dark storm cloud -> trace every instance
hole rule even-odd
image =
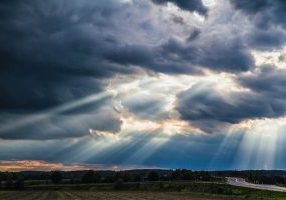
[[[160,47],[152,48],[143,45],[127,44],[118,37],[117,27],[119,22],[126,26],[125,22],[121,21],[117,22],[117,15],[126,12],[130,5],[121,4],[116,1],[99,1],[95,2],[85,1],[80,2],[76,1],[50,1],[46,2],[38,1],[1,1],[0,6],[1,17],[0,22],[0,40],[1,44],[0,51],[1,72],[0,77],[0,108],[7,111],[18,109],[30,111],[46,109],[58,105],[98,92],[102,90],[101,79],[113,76],[118,73],[133,73],[137,69],[133,66],[138,66],[156,71],[170,73],[188,73],[198,71],[186,63],[166,58]]]
[[[156,4],[166,4],[168,2],[174,3],[176,5],[180,8],[184,10],[191,11],[191,12],[195,12],[195,11],[202,15],[207,15],[208,10],[203,4],[201,0],[151,0]]]
[[[203,130],[213,132],[210,128],[227,124],[236,124],[244,120],[262,118],[274,118],[283,116],[286,112],[286,105],[283,94],[277,97],[270,95],[271,93],[278,94],[282,86],[285,86],[285,80],[281,81],[272,80],[275,87],[270,86],[268,93],[260,90],[260,86],[264,90],[262,85],[263,81],[269,79],[266,77],[261,77],[256,79],[254,77],[250,79],[243,78],[243,83],[256,89],[255,91],[250,91],[228,92],[222,93],[210,85],[208,84],[204,85],[198,84],[187,90],[181,93],[178,97],[177,109],[181,115],[182,119],[191,121],[193,125],[197,126]],[[274,88],[274,92],[270,90]],[[263,83],[268,85],[269,83]]]
[[[250,14],[254,14],[261,11],[268,9],[271,3],[267,0],[255,0],[257,1],[242,0],[236,1],[238,0],[231,0],[231,1],[237,9],[240,9]]]
[[[80,2],[52,1],[45,2],[39,1],[16,1],[12,3],[7,1],[2,1],[0,5],[2,16],[0,20],[1,33],[0,38],[1,46],[0,50],[1,70],[1,86],[0,109],[21,109],[25,110],[44,109],[101,91],[102,86],[100,80],[118,73],[132,73],[136,70],[135,66],[166,73],[197,73],[204,67],[219,71],[246,71],[252,64],[252,60],[244,46],[239,41],[231,40],[226,43],[219,40],[215,41],[203,39],[198,43],[184,45],[171,39],[167,43],[152,48],[141,44],[133,44],[127,43],[118,38],[117,26],[127,26],[124,21],[116,21],[118,14],[126,12],[128,17],[127,9],[132,9],[130,5],[121,4],[116,1],[100,1],[94,2],[84,1]],[[202,5],[201,1],[194,1],[186,3],[178,0],[177,4],[183,7],[201,10]],[[189,41],[193,41],[198,38],[199,31],[195,30],[190,34]]]
[[[285,9],[285,2],[280,0],[274,1],[263,0],[259,1],[246,1],[231,1],[236,9],[240,10],[248,15],[250,22],[255,25],[240,39],[239,35],[231,42],[228,41],[228,37],[218,41],[216,46],[215,39],[208,41],[204,38],[203,42],[208,43],[206,50],[207,53],[201,53],[203,48],[197,48],[200,54],[197,64],[213,69],[217,69],[227,71],[235,70],[240,71],[251,71],[251,73],[241,74],[237,74],[237,79],[238,83],[251,91],[245,91],[227,92],[223,93],[211,85],[201,83],[194,86],[178,95],[178,100],[177,109],[181,115],[182,119],[189,120],[193,126],[197,126],[203,130],[210,133],[218,131],[225,126],[239,123],[243,120],[265,118],[275,118],[284,116],[286,112],[285,93],[283,89],[286,85],[285,78],[285,70],[279,69],[273,66],[267,66],[256,68],[250,67],[254,64],[249,53],[249,49],[269,50],[282,47],[286,41],[285,26]],[[183,51],[174,43],[169,49],[181,55],[187,55],[191,53],[190,47],[193,45],[199,47],[198,42],[205,35],[202,33],[198,39],[194,41]],[[187,56],[182,56],[179,58],[191,58]],[[196,63],[194,58],[192,58],[192,63]],[[224,45],[230,45],[227,49]]]
[[[165,52],[161,51],[161,47],[154,49],[147,48],[140,46],[126,46],[121,49],[112,50],[106,54],[106,59],[115,64],[117,63],[125,65],[134,66],[138,65],[145,68],[153,71],[173,74],[188,73],[198,73],[199,69],[193,68],[190,64],[183,61],[169,59],[169,58],[165,57]]]
[[[110,62],[125,65],[133,65],[146,66],[150,64],[152,64],[152,60],[154,55],[151,48],[149,48],[139,45],[124,45],[122,46],[117,47],[119,48],[112,49],[104,54],[104,58]]]
[[[111,0],[105,1],[71,0],[31,1],[33,0],[21,1],[0,1],[0,8],[0,106],[2,119],[9,115],[10,122],[16,120],[20,114],[24,118],[28,114],[41,112],[88,96],[102,93],[104,89],[104,80],[118,74],[130,74],[138,73],[139,69],[172,74],[199,74],[205,69],[219,72],[224,71],[234,73],[251,70],[254,65],[253,59],[245,41],[233,34],[217,30],[208,31],[201,29],[194,28],[185,41],[176,39],[172,36],[165,38],[159,43],[146,44],[144,39],[133,38],[132,35],[138,35],[151,32],[162,27],[156,27],[151,22],[151,17],[144,21],[145,25],[136,21],[143,16],[132,10],[142,8],[148,10],[148,6],[155,6],[151,3],[144,5],[137,2],[125,3]],[[96,120],[92,114],[94,110],[98,110],[103,104],[103,100],[90,105],[86,105],[68,112],[61,113],[60,121],[64,123],[60,126],[53,121],[42,122],[34,127],[28,126],[22,127],[25,136],[18,135],[16,130],[11,131],[10,138],[45,139],[76,136],[87,133],[88,128],[93,128],[92,124],[95,124],[97,130]],[[216,120],[234,123],[246,118],[247,112],[254,112],[250,117],[261,116],[267,111],[254,109],[244,104],[248,97],[255,105],[261,101],[256,95],[242,94],[236,102],[239,106],[245,106],[245,112],[235,117],[232,110],[237,108],[229,104],[229,113],[213,116],[212,112],[216,112],[215,108],[209,110],[207,121],[212,115]],[[150,112],[147,108],[157,109],[160,114],[165,115],[160,108],[160,102],[154,101],[138,104],[131,102],[125,106],[142,117],[150,118]],[[275,46],[282,41],[282,31],[272,32],[268,30],[256,33],[259,40],[249,39],[253,46],[260,46],[260,40]],[[170,1],[185,10],[194,11],[207,16],[207,10],[201,1]],[[192,91],[187,91],[185,95],[180,96],[182,118],[190,118],[204,119],[203,113],[195,115],[183,112],[184,104],[188,104]],[[112,111],[108,126],[117,127],[107,131],[114,132],[119,129],[120,123],[119,116]],[[219,97],[212,98],[207,96],[201,101],[209,104],[213,101],[221,107],[228,103]],[[78,130],[72,116],[82,117],[88,123],[79,120]],[[1,132],[2,138],[9,138],[9,132]],[[153,3],[162,4],[168,2],[163,0],[154,0]],[[177,25],[184,25],[183,19],[176,19]],[[136,23],[132,22],[136,13],[141,17],[135,18]],[[34,135],[44,129],[44,134]],[[89,114],[87,118],[83,117],[82,113]],[[111,97],[104,99],[107,104]],[[47,132],[51,130],[55,132],[51,135]],[[143,29],[136,30],[139,26]]]
[[[127,45],[121,48],[110,50],[105,56],[106,59],[113,63],[119,63],[125,65],[137,65],[154,71],[173,74],[199,74],[203,69],[207,68],[214,71],[220,71],[235,72],[246,71],[255,65],[249,51],[240,39],[226,38],[221,34],[217,35],[210,35],[206,34],[205,37],[199,38],[201,32],[196,28],[187,39],[187,42],[182,42],[175,39],[171,39],[159,46],[152,48],[143,47],[141,46]]]
[[[189,42],[198,38],[201,33],[202,32],[198,29],[194,29],[190,34],[190,35],[187,39],[188,43]]]
[[[274,20],[274,22],[279,22],[285,24],[285,21],[283,17],[285,14],[286,2],[283,0],[258,0],[254,1],[242,0],[238,1],[234,0],[231,0],[231,2],[234,6],[235,8],[243,11],[248,14],[253,15],[259,14],[261,12],[270,12],[270,13],[272,17],[269,21]]]
[[[110,49],[116,44],[115,39],[107,34],[103,35],[97,31],[101,26],[109,26],[101,23],[108,19],[115,8],[103,6],[94,4],[91,9],[85,2],[84,6],[78,6],[74,1],[66,7],[65,1],[51,1],[43,3],[42,1],[29,1],[14,3],[5,1],[0,3],[1,14],[4,13],[0,21],[1,32],[0,37],[1,46],[0,50],[1,54],[1,84],[0,88],[1,94],[0,100],[1,104],[1,109],[37,109],[50,107],[56,105],[97,92],[101,91],[101,84],[98,79],[108,77],[117,72],[127,72],[128,70],[105,62],[101,57],[101,53]]]
[[[245,75],[240,75],[238,78],[239,83],[245,87],[246,87],[257,93],[258,93],[268,98],[271,98],[273,102],[278,101],[283,102],[285,97],[286,97],[286,89],[285,91],[286,83],[286,70],[284,69],[277,69],[276,67],[272,66],[264,66],[259,68],[253,73]],[[280,108],[283,110],[283,106]]]
[[[29,0],[27,1],[0,1],[0,65],[0,106],[1,112],[0,117],[1,123],[0,138],[5,139],[54,139],[68,137],[79,137],[89,134],[88,129],[93,128],[99,130],[109,131],[114,133],[120,130],[121,120],[116,112],[107,112],[100,108],[106,103],[110,102],[110,96],[95,102],[90,102],[73,109],[60,113],[49,113],[51,109],[74,102],[78,102],[84,98],[104,92],[102,80],[118,73],[132,73],[137,70],[120,65],[111,63],[104,59],[104,54],[119,45],[115,33],[114,15],[118,14],[125,5],[117,3],[117,1],[100,1],[92,2],[84,0],[78,1],[53,0],[51,1]],[[23,123],[18,127],[14,127],[22,121],[31,118],[36,121],[32,123]],[[42,115],[48,113],[48,117],[39,121],[34,115]],[[109,117],[105,116],[106,112]]]
[[[176,24],[184,25],[185,23],[183,18],[179,16],[173,15],[171,19],[172,19],[172,21]]]
[[[255,48],[262,49],[267,49],[275,47],[280,47],[284,45],[286,41],[286,37],[285,30],[283,31],[286,27],[286,20],[285,22],[286,14],[285,12],[286,8],[286,2],[283,0],[261,0],[253,1],[243,0],[239,1],[235,0],[231,0],[231,3],[234,5],[235,9],[239,10],[243,12],[249,16],[253,23],[257,27],[249,35],[248,41],[250,45]]]
[[[175,40],[171,40],[167,43],[161,47],[161,51],[164,58],[170,61],[177,62],[181,62],[190,63],[194,69],[199,70],[203,67],[208,68],[215,71],[226,71],[231,72],[246,71],[250,69],[253,65],[253,59],[248,50],[239,39],[229,39],[223,38],[223,34],[218,37],[215,34],[213,37],[210,35],[205,38],[195,41],[190,41],[190,43],[184,44],[180,42]],[[193,40],[198,37],[198,33],[195,32],[194,35],[191,35],[192,39]]]
[[[265,29],[260,29],[260,28],[253,30],[254,31],[249,34],[248,33],[247,42],[250,47],[261,50],[266,50],[270,49],[274,47],[276,48],[283,47],[286,41],[286,34],[284,30],[283,29],[275,28],[271,27],[273,28]]]

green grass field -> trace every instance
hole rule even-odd
[[[105,192],[101,191],[94,192],[90,191],[2,191],[0,194],[0,199],[7,200],[13,200],[17,199],[26,200],[65,200],[69,199],[88,200],[148,200],[185,200],[189,199],[191,200],[214,199],[241,199],[236,197],[231,197],[220,195],[207,195],[187,193],[163,192],[115,192],[109,191]]]
[[[230,199],[237,200],[235,199],[264,200],[286,200],[286,193],[266,191],[237,187],[224,184],[211,183],[189,182],[149,182],[140,184],[130,183],[121,185],[119,189],[114,188],[115,184],[75,184],[67,185],[69,184],[57,185],[38,185],[28,186],[22,191],[6,191],[4,190],[0,191],[0,200],[19,200],[17,199],[26,200],[44,200],[57,199],[61,200],[74,199],[82,200],[80,199],[111,200],[129,200],[154,200],[184,200],[191,199],[189,200],[216,199]]]
[[[209,200],[238,200],[242,199],[265,200],[285,200],[286,196],[276,195],[270,195],[270,196],[265,193],[262,195],[258,193],[255,195],[254,193],[250,196],[239,195],[241,196],[230,195],[202,194],[197,193],[181,192],[149,192],[132,191],[134,192],[126,191],[64,191],[0,191],[0,200],[19,200],[17,199],[25,200],[86,200]]]

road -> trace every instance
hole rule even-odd
[[[244,187],[256,189],[265,190],[275,191],[282,192],[286,192],[286,188],[285,187],[281,187],[273,185],[258,184],[254,184],[246,182],[245,179],[241,178],[231,177],[226,177],[227,181],[227,183],[231,185]]]

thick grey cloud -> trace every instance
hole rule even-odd
[[[158,35],[163,37],[161,24],[156,21],[163,16],[158,17],[152,21],[152,13],[155,5],[150,2],[143,2],[137,1],[126,3],[111,0],[105,1],[71,0],[29,1],[0,1],[0,64],[0,98],[1,120],[10,115],[10,121],[17,120],[12,116],[27,116],[32,113],[38,113],[91,95],[104,93],[105,80],[119,74],[132,75],[145,70],[173,74],[200,74],[205,69],[220,72],[237,73],[254,69],[254,63],[248,47],[262,48],[266,46],[277,46],[284,43],[284,29],[254,29],[255,37],[249,35],[246,39],[234,33],[229,24],[223,29],[214,22],[206,18],[206,25],[210,24],[213,28],[198,27],[192,24],[187,24],[186,19],[176,18],[176,26],[191,26],[192,30],[187,33],[185,38],[179,38],[175,35],[169,34],[157,43]],[[269,106],[268,98],[264,98],[266,102],[262,102],[260,94],[256,93],[230,94],[237,99],[234,106],[211,90],[202,91],[193,96],[191,89],[179,95],[179,104],[178,108],[184,119],[220,121],[230,123],[236,123],[243,119],[255,117],[272,116],[267,114]],[[66,122],[59,125],[54,122],[46,121],[34,127],[22,127],[27,139],[46,139],[76,136],[80,136],[87,133],[88,128],[102,129],[94,118],[101,122],[99,115],[93,113],[109,103],[111,107],[110,96],[100,101],[62,113],[57,121]],[[158,119],[167,115],[160,106],[163,102],[153,99],[152,101],[138,102],[129,99],[124,106],[142,118]],[[208,11],[201,1],[170,1],[182,9],[207,15]],[[121,123],[118,115],[111,111],[108,126],[113,127],[106,131],[114,132],[118,131]],[[196,110],[196,114],[184,110],[185,106],[189,107],[190,100],[198,103],[190,105]],[[207,111],[201,112],[199,106],[207,103],[211,108]],[[34,134],[41,131],[41,127],[46,130],[54,130],[54,134],[50,135],[47,131],[42,131],[44,136]],[[216,116],[217,108],[228,107],[227,113],[220,113]],[[259,103],[265,107],[251,107],[246,103],[249,99],[255,105]],[[74,117],[82,118],[86,123],[79,120],[78,130],[74,121]],[[156,109],[158,116],[150,117],[151,112],[148,108]],[[235,116],[237,107],[243,107],[245,111]],[[152,2],[160,5],[168,2],[163,0],[156,0]],[[17,138],[17,132],[12,130],[10,138]],[[9,132],[1,132],[3,138],[9,138]],[[150,17],[145,19],[145,11],[150,11]],[[204,95],[204,93],[214,93],[213,96]],[[276,108],[276,103],[269,105]],[[261,12],[265,12],[262,4]]]
[[[226,43],[221,41],[222,37],[216,41],[202,39],[199,43],[185,45],[171,39],[167,43],[153,47],[134,43],[128,43],[121,38],[119,28],[126,27],[131,33],[133,28],[122,19],[128,20],[132,14],[127,9],[133,9],[132,5],[120,3],[116,1],[99,1],[95,2],[85,1],[68,1],[62,0],[45,2],[41,1],[2,1],[0,5],[1,14],[0,25],[1,31],[0,38],[1,46],[0,51],[1,71],[0,78],[1,82],[0,87],[0,108],[5,110],[14,109],[30,110],[44,109],[101,91],[101,79],[113,76],[118,73],[135,73],[137,66],[164,73],[197,73],[201,71],[201,66],[220,71],[246,71],[252,64],[252,60],[244,46],[238,40],[231,40]],[[187,3],[178,0],[177,5],[202,12],[204,8],[200,0]],[[199,36],[199,30],[195,30],[188,39],[193,41]],[[117,17],[123,20],[118,22]]]
[[[165,58],[174,62],[182,62],[189,63],[195,69],[199,71],[202,67],[208,68],[215,71],[224,71],[233,72],[246,71],[250,69],[253,65],[253,59],[248,50],[244,45],[242,41],[238,39],[227,39],[223,38],[223,35],[207,35],[207,37],[201,39],[196,41],[185,44],[175,40],[171,40],[160,48]]]
[[[137,65],[154,71],[173,74],[200,74],[203,69],[209,69],[215,71],[237,72],[250,70],[254,65],[253,58],[243,41],[238,38],[230,38],[226,39],[223,34],[206,34],[200,38],[200,31],[196,28],[189,36],[186,41],[182,42],[172,38],[162,45],[150,48],[139,46],[125,46],[121,48],[109,51],[105,56],[106,59],[113,63],[118,63],[128,65]]]
[[[254,14],[261,11],[268,9],[271,4],[271,1],[265,0],[258,0],[254,1],[242,0],[238,1],[234,0],[231,0],[235,7],[244,11],[250,14]]]
[[[255,89],[252,91],[222,92],[217,90],[211,85],[198,84],[183,92],[178,96],[177,109],[181,115],[182,119],[190,121],[193,125],[197,126],[203,130],[208,131],[211,133],[216,131],[216,126],[223,126],[226,124],[236,124],[244,120],[250,119],[269,118],[274,118],[283,116],[286,112],[286,104],[284,100],[285,93],[280,94],[281,89],[285,86],[285,79],[276,80],[277,78],[265,76],[245,77],[240,80],[249,87]],[[273,85],[268,87],[262,87],[265,84]],[[267,80],[273,82],[263,82]]]
[[[169,2],[173,3],[182,9],[185,10],[193,12],[195,11],[203,15],[207,15],[208,10],[204,5],[201,0],[153,0],[151,1],[157,4],[167,4],[165,3]]]
[[[70,1],[60,0],[44,2],[39,0],[29,1],[0,1],[0,41],[1,45],[0,50],[0,118],[1,122],[0,138],[5,139],[55,139],[69,137],[80,137],[89,134],[88,129],[93,128],[97,130],[107,131],[115,133],[120,130],[121,122],[118,115],[115,111],[107,111],[101,107],[110,103],[110,95],[97,101],[83,104],[79,101],[93,95],[100,95],[103,91],[103,80],[118,73],[128,74],[137,71],[121,65],[113,64],[104,59],[104,54],[118,45],[113,16],[124,10],[125,4],[121,4],[116,1]],[[61,113],[50,113],[50,110],[73,102],[78,102],[79,106]],[[27,119],[33,119],[28,123],[21,123]],[[41,115],[49,115],[42,119]]]
[[[267,50],[275,48],[280,48],[284,46],[286,42],[286,33],[283,29],[275,27],[275,24],[274,26],[267,29],[262,29],[258,28],[249,33],[246,40],[249,46],[256,49],[263,50]]]
[[[242,1],[230,0],[235,9],[239,10],[248,15],[253,24],[257,27],[249,34],[248,42],[250,45],[252,47],[260,49],[265,50],[277,47],[280,47],[284,45],[286,41],[286,36],[285,32],[286,24],[285,20],[286,16],[285,10],[286,8],[286,2],[283,0],[259,0],[255,1],[241,0]]]
[[[231,0],[231,2],[234,6],[235,8],[240,10],[248,14],[253,16],[257,19],[255,19],[259,26],[264,26],[264,27],[272,24],[273,23],[277,23],[283,26],[285,26],[286,24],[284,18],[285,20],[285,14],[286,2],[283,0],[260,0],[254,1],[240,0],[242,1]]]
[[[285,2],[280,0],[274,1],[263,0],[259,1],[230,1],[236,9],[242,11],[238,16],[248,16],[246,19],[249,24],[245,24],[246,31],[242,35],[238,34],[234,37],[238,44],[242,47],[237,60],[229,58],[230,63],[221,61],[228,61],[219,57],[218,52],[223,53],[228,59],[230,54],[241,48],[222,48],[230,51],[221,51],[219,47],[213,57],[219,62],[209,62],[213,56],[210,53],[202,54],[200,50],[200,58],[203,55],[209,55],[199,63],[206,66],[211,63],[222,68],[227,71],[226,66],[231,67],[227,69],[237,69],[236,77],[238,83],[251,91],[232,91],[222,92],[211,85],[201,83],[192,87],[178,95],[177,109],[181,115],[182,119],[189,120],[191,124],[200,128],[205,131],[210,133],[222,130],[221,128],[228,125],[240,123],[241,121],[249,119],[268,118],[275,118],[284,116],[286,112],[285,95],[283,88],[285,88],[285,70],[272,66],[256,67],[248,67],[240,69],[234,67],[236,66],[251,66],[254,62],[248,62],[248,65],[243,65],[244,61],[243,56],[247,58],[247,52],[251,49],[258,49],[263,51],[267,51],[283,47],[286,41],[284,13],[281,9],[285,9]],[[226,37],[218,42],[219,45],[229,44],[228,37]],[[201,33],[198,40],[191,43],[198,43],[201,37],[204,37],[204,33]],[[242,70],[251,72],[239,74]],[[216,45],[207,45],[211,47]],[[186,53],[191,51],[182,51]],[[234,57],[239,54],[235,53]],[[250,61],[251,57],[246,60]],[[241,62],[237,61],[242,58]],[[204,38],[204,41],[209,41]]]
[[[100,26],[109,26],[103,23],[111,15],[115,8],[111,7],[107,7],[98,3],[90,7],[85,3],[81,7],[73,1],[67,7],[64,1],[51,1],[47,2],[37,1],[19,1],[13,3],[6,1],[0,3],[1,13],[4,13],[0,20],[1,33],[0,38],[1,46],[0,50],[1,54],[1,90],[1,95],[0,100],[2,109],[41,109],[46,108],[63,103],[101,91],[101,83],[96,80],[110,76],[119,71],[124,73],[125,69],[121,69],[101,59],[101,52],[107,51],[117,42],[111,36],[103,35],[97,31]]]
[[[257,93],[261,94],[267,98],[272,98],[274,102],[275,101],[279,101],[283,102],[285,97],[286,97],[286,89],[285,91],[286,83],[286,70],[282,68],[278,69],[274,66],[263,66],[256,69],[257,70],[253,73],[244,75],[240,75],[238,78],[239,83],[245,87],[246,87]]]
[[[201,32],[199,29],[194,29],[191,33],[189,37],[187,39],[188,43],[189,42],[198,38]]]
[[[130,33],[137,31],[125,21],[129,21],[133,5],[121,3],[117,1],[100,1],[92,2],[84,0],[80,2],[76,1],[50,1],[46,2],[38,1],[1,1],[0,6],[1,15],[0,24],[0,40],[1,44],[0,53],[1,71],[0,78],[1,82],[0,87],[0,108],[6,110],[14,109],[29,110],[44,109],[74,100],[102,90],[101,79],[107,78],[119,73],[131,74],[137,71],[135,66],[168,73],[188,73],[196,71],[186,63],[170,60],[160,53],[161,46],[153,48],[145,45],[127,42],[122,39],[122,27],[126,27]],[[137,3],[140,8],[145,6]]]

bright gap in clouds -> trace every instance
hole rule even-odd
[[[208,76],[198,76],[176,75],[166,75],[160,74],[157,76],[151,76],[145,75],[140,79],[128,80],[127,82],[125,77],[118,77],[113,79],[108,87],[109,92],[114,94],[113,101],[113,107],[120,113],[122,122],[121,132],[144,131],[161,131],[167,135],[186,134],[199,134],[203,132],[199,129],[191,126],[191,123],[180,119],[180,116],[176,109],[177,104],[176,100],[178,94],[193,87],[194,85],[203,84],[209,85],[213,87],[218,91],[238,92],[247,90],[237,84],[234,80],[232,75],[225,73],[215,74],[208,71]],[[159,101],[158,108],[153,103],[141,112],[148,110],[151,106],[150,115],[143,116],[139,113],[133,113],[128,104],[140,105],[146,101],[147,102],[150,100]],[[151,115],[158,116],[157,109],[162,113],[162,117],[154,120]]]
[[[196,19],[197,23],[201,23],[205,21],[205,16],[200,15],[199,13],[195,11],[196,12],[191,13],[187,11],[183,10],[173,3],[168,2],[166,8],[167,9],[163,9],[164,13],[167,13],[171,15],[172,16],[178,16],[185,20],[187,23],[183,25],[188,26],[195,23],[194,22]]]
[[[215,5],[216,4],[215,0],[202,0],[203,4],[207,7],[211,7]]]
[[[207,83],[212,86],[218,91],[238,92],[247,90],[236,84],[232,75],[225,73],[215,74],[208,71],[208,76],[193,76],[165,75],[161,74],[154,76],[145,75],[140,79],[128,79],[118,76],[112,80],[108,86],[108,91],[113,94],[113,108],[119,113],[122,123],[120,132],[115,134],[99,131],[94,129],[90,129],[90,134],[95,138],[79,152],[85,152],[78,154],[87,156],[76,156],[80,158],[88,159],[99,154],[106,154],[112,149],[123,146],[132,146],[140,141],[146,136],[146,143],[122,161],[127,163],[135,160],[136,156],[142,158],[142,162],[157,151],[160,147],[167,143],[173,136],[180,135],[208,135],[198,128],[193,127],[191,123],[181,119],[176,110],[176,96],[181,92],[193,87],[197,84]],[[126,106],[125,102],[132,103],[141,103],[149,100],[149,98],[160,101],[160,107],[166,115],[163,115],[162,118],[156,119],[149,118],[143,115],[143,118],[139,113],[135,113],[129,110],[128,103]],[[151,116],[158,116],[156,107],[152,107]]]
[[[282,47],[284,48],[275,49],[271,51],[264,51],[254,50],[253,49],[252,54],[254,57],[256,66],[262,66],[267,65],[276,66],[274,67],[285,69],[286,65],[286,47]]]
[[[135,151],[129,151],[128,155],[122,159],[122,164],[135,164],[138,157],[142,159],[140,164],[158,151],[163,146],[170,141],[173,136],[180,135],[191,135],[195,134],[208,136],[201,130],[192,126],[191,122],[181,120],[179,115],[176,111],[176,96],[181,92],[187,90],[197,84],[207,83],[220,92],[227,98],[228,92],[249,92],[250,90],[237,84],[233,76],[227,73],[218,73],[206,72],[208,76],[190,76],[166,75],[160,74],[156,76],[144,75],[141,79],[133,78],[129,79],[118,76],[111,80],[107,88],[109,94],[113,94],[112,102],[114,109],[118,112],[122,122],[121,129],[117,134],[97,130],[92,128],[89,130],[92,137],[85,145],[79,147],[76,153],[67,157],[71,161],[75,158],[83,162],[95,157],[100,157],[103,155],[108,155],[112,152],[125,152],[130,148],[137,147]],[[262,119],[246,120],[236,124],[230,124],[227,129],[222,129],[226,133],[221,133],[224,138],[216,152],[214,152],[212,160],[209,167],[215,166],[217,161],[223,159],[223,156],[230,156],[230,150],[235,149],[235,158],[233,161],[233,167],[240,169],[270,169],[276,166],[278,152],[277,149],[277,140],[281,137],[282,131],[286,124],[286,118],[279,118],[275,119]],[[149,98],[160,101],[160,107],[166,114],[162,118],[156,119],[151,119],[139,113],[135,113],[127,107],[130,103],[141,103],[149,100]],[[152,114],[157,115],[156,107],[153,107]],[[126,100],[129,103],[125,104]]]

